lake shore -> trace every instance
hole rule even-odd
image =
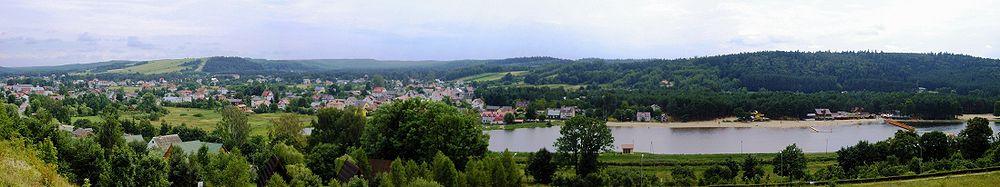
[[[608,127],[655,127],[678,128],[725,128],[730,127],[751,128],[755,127],[770,128],[797,128],[846,125],[858,125],[882,123],[882,119],[869,119],[847,120],[814,121],[794,120],[774,120],[762,122],[734,122],[735,118],[726,118],[707,121],[679,122],[607,122]]]
[[[875,124],[882,123],[884,119],[867,119],[845,120],[809,121],[803,120],[774,120],[762,122],[735,122],[736,118],[725,118],[716,120],[704,121],[678,122],[607,122],[608,127],[655,127],[678,128],[724,128],[728,127],[751,128],[755,127],[770,128],[796,128],[815,127],[830,126]],[[978,117],[989,119],[992,121],[998,121],[997,117],[990,114],[965,114],[958,116],[956,120],[943,120],[949,123],[961,123],[967,120]],[[913,123],[920,123],[937,122],[933,120],[900,120]]]

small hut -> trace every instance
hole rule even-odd
[[[635,146],[633,145],[635,144],[622,144],[621,146],[623,155],[624,154],[631,154]]]

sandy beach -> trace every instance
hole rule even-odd
[[[678,122],[667,122],[663,123],[659,122],[607,122],[608,127],[656,127],[679,128],[713,128],[736,127],[751,127],[774,128],[792,128],[815,127],[827,126],[850,125],[856,125],[882,123],[881,119],[840,120],[824,121],[812,121],[790,120],[775,120],[763,122],[731,122],[736,118],[727,118],[708,121]]]

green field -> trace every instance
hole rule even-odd
[[[1000,171],[995,171],[993,172],[958,175],[919,179],[884,182],[857,184],[846,185],[849,186],[912,186],[916,187],[933,186],[959,186],[963,187],[972,186],[998,186],[997,182],[1000,182]]]
[[[221,119],[221,115],[218,111],[212,110],[188,108],[166,107],[169,112],[166,116],[161,117],[159,121],[153,121],[152,124],[158,126],[165,122],[175,126],[185,124],[191,127],[195,127],[210,131],[215,129],[216,125]],[[266,135],[271,124],[270,120],[279,118],[283,113],[268,113],[264,114],[253,114],[249,116],[248,121],[251,127],[252,134],[257,135]],[[309,126],[311,121],[316,117],[311,115],[293,114],[300,118],[304,125]],[[87,119],[94,122],[103,121],[97,116],[88,116],[84,117],[74,117],[73,121],[81,119]],[[124,117],[129,119],[130,115],[124,115]],[[201,114],[201,117],[196,117],[195,114]]]
[[[500,79],[508,73],[509,73],[514,76],[519,76],[524,74],[528,72],[526,71],[513,71],[511,72],[505,72],[485,73],[479,74],[460,78],[457,80],[466,81],[485,81],[498,80]]]
[[[177,72],[184,70],[186,67],[180,65],[184,63],[195,59],[190,58],[180,59],[157,60],[151,61],[142,65],[127,67],[128,68],[109,70],[108,73],[129,73],[152,74],[157,74]]]

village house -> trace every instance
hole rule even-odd
[[[181,138],[176,134],[172,134],[170,135],[166,135],[153,137],[147,144],[147,149],[165,149],[169,147],[173,144],[182,142]]]
[[[560,119],[561,115],[561,110],[557,108],[548,108],[545,113],[547,119]]]
[[[560,114],[559,112],[560,117],[558,118],[563,119],[568,119],[573,117],[576,115],[577,109],[575,106],[567,106],[569,107],[564,107],[560,108]]]
[[[637,112],[636,114],[635,121],[644,122],[648,122],[652,121],[652,117],[650,112]]]
[[[507,115],[507,114],[500,112],[485,111],[481,113],[481,117],[482,123],[487,124],[504,124],[503,118]]]

